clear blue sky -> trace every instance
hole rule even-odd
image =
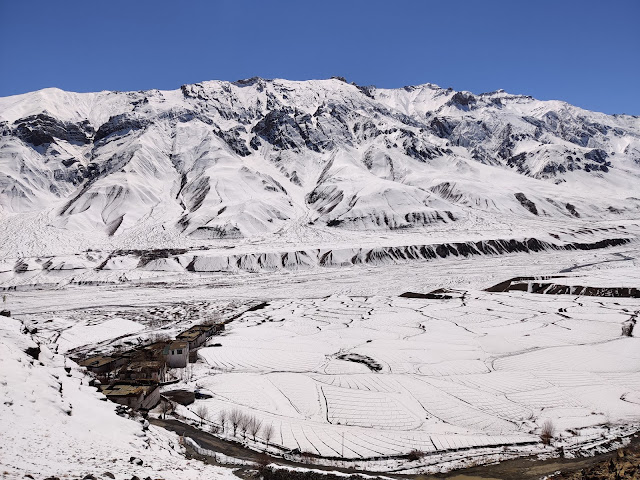
[[[531,0],[471,0],[467,1],[391,0],[201,1],[197,2],[156,0],[58,1],[0,0],[0,97],[53,86],[72,91],[174,89],[183,84],[215,79],[234,80],[255,76],[300,80],[338,75],[365,86],[398,87],[429,82],[478,93],[503,88],[509,92],[527,94],[542,99],[560,99],[591,110],[640,115],[640,0]]]

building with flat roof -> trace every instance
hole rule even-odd
[[[121,369],[118,376],[123,379],[134,380],[144,380],[158,382],[162,382],[165,380],[166,372],[166,364],[164,360],[139,360],[129,363],[125,368]]]
[[[95,374],[102,374],[107,373],[114,370],[119,367],[122,363],[119,357],[107,356],[100,355],[96,356],[93,356],[79,361],[78,364],[84,367],[88,370]]]
[[[165,355],[167,365],[171,368],[184,368],[187,366],[189,359],[189,343],[186,341],[181,341],[177,340],[167,345],[163,351],[164,357]]]
[[[200,346],[205,342],[208,337],[208,328],[203,328],[200,326],[196,325],[183,332],[176,336],[176,340],[186,342],[188,343],[189,350],[192,350]]]
[[[110,400],[116,403],[128,406],[134,409],[151,409],[160,402],[160,390],[157,384],[141,385],[124,382],[116,382],[100,387],[100,391]]]
[[[176,336],[176,340],[188,342],[189,349],[192,350],[200,346],[211,336],[225,329],[224,323],[216,323],[218,324],[202,325],[195,325]]]

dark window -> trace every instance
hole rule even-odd
[[[180,350],[177,350],[177,354],[182,354],[182,349],[178,349]]]

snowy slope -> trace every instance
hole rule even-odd
[[[145,431],[140,422],[115,415],[115,404],[105,401],[105,397],[87,384],[89,379],[76,364],[60,355],[52,353],[45,345],[37,345],[18,321],[4,317],[0,324],[0,344],[3,354],[0,364],[0,437],[3,441],[0,456],[4,478],[22,478],[29,473],[34,478],[43,478],[51,476],[81,478],[90,474],[100,479],[106,471],[118,478],[157,476],[168,479],[235,478],[229,469],[209,466],[194,460],[186,460],[176,436],[154,426]],[[141,460],[141,465],[130,462],[131,456]]]
[[[628,116],[611,116],[583,110],[559,101],[540,101],[499,91],[478,95],[427,85],[391,90],[356,86],[337,79],[299,82],[255,78],[232,83],[216,81],[187,85],[176,91],[106,92],[78,94],[51,89],[0,99],[0,221],[6,245],[29,245],[21,255],[40,250],[36,237],[58,252],[73,253],[94,244],[114,247],[197,245],[223,241],[268,243],[274,238],[304,242],[357,232],[429,232],[441,226],[466,230],[480,223],[500,226],[540,221],[575,222],[637,218],[640,211],[640,118]]]

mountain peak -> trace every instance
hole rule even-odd
[[[531,219],[544,216],[566,222],[581,219],[634,217],[640,208],[635,192],[640,173],[640,125],[636,118],[588,112],[560,102],[544,102],[499,91],[477,94],[427,84],[396,89],[381,89],[350,84],[341,78],[299,81],[255,77],[234,82],[211,81],[185,85],[174,91],[71,93],[53,89],[0,99],[0,209],[9,214],[47,213],[57,231],[128,238],[141,228],[169,232],[173,238],[216,241],[220,239],[266,237],[304,223],[304,231],[426,231],[444,224],[462,224],[479,215],[491,222],[502,222],[514,216]]]

